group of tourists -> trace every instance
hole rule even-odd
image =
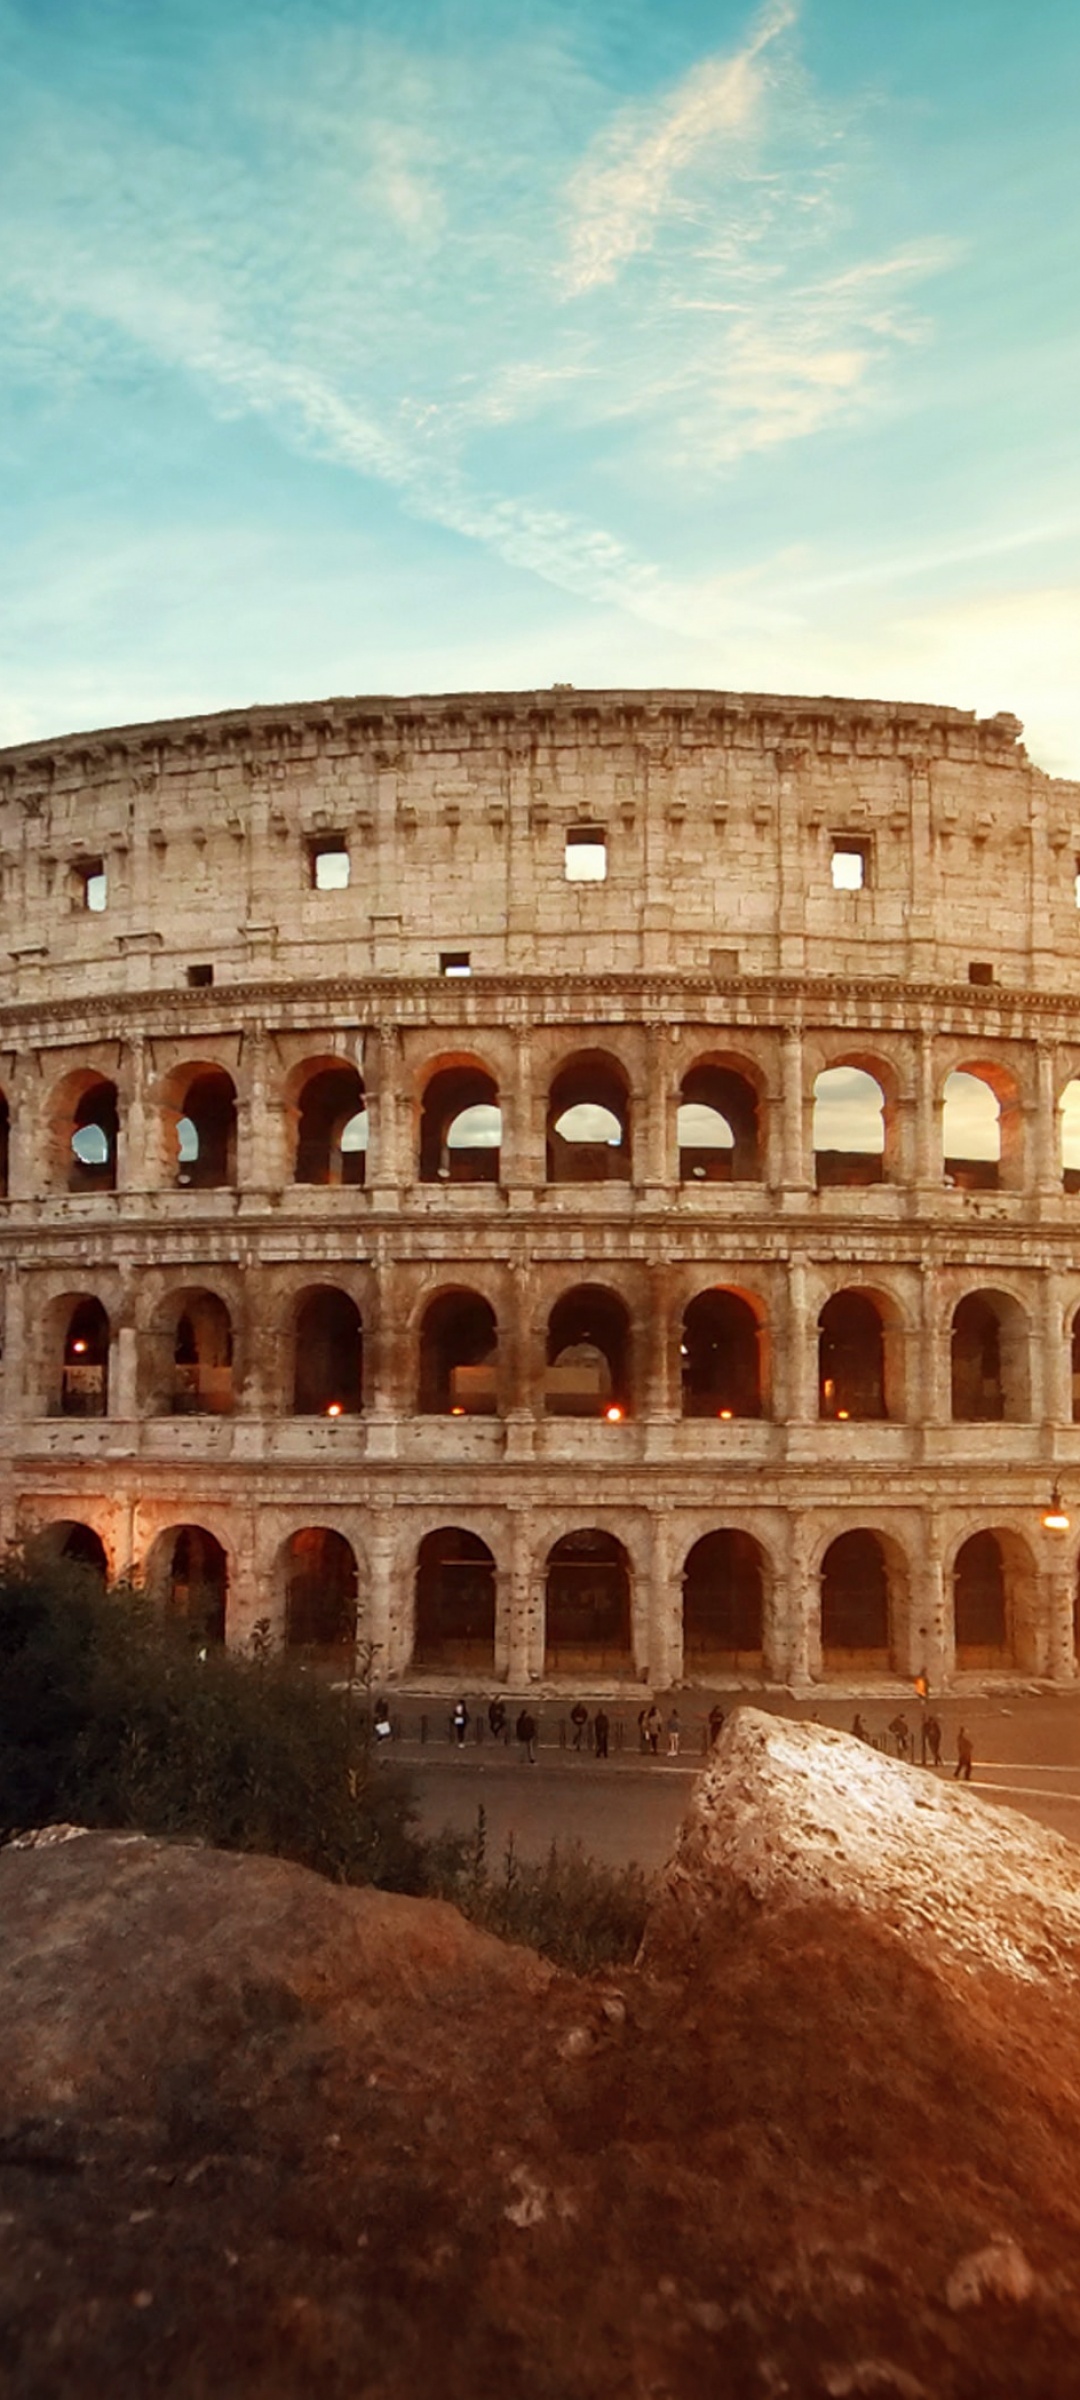
[[[857,1711],[852,1722],[851,1731],[854,1736],[875,1747],[884,1747],[890,1738],[896,1756],[913,1764],[916,1760],[916,1735],[903,1712],[899,1711],[889,1722],[884,1737],[877,1738],[870,1732]],[[919,1764],[939,1769],[942,1765],[943,1728],[939,1719],[926,1704],[927,1695],[920,1692],[921,1708],[918,1740]],[[971,1780],[974,1751],[972,1739],[962,1725],[957,1732],[957,1757],[952,1779]]]

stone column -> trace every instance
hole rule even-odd
[[[818,1414],[818,1361],[816,1324],[811,1323],[807,1291],[806,1261],[802,1253],[793,1253],[789,1259],[786,1300],[786,1333],[781,1414],[790,1424],[808,1424],[816,1421]]]
[[[935,1093],[935,1061],[933,1036],[925,1031],[919,1034],[916,1065],[915,1125],[915,1178],[917,1185],[939,1192],[943,1185],[943,1155],[942,1126]]]
[[[402,1183],[415,1180],[416,1162],[404,1156],[407,1137],[407,1097],[402,1089],[404,1073],[400,1033],[396,1024],[385,1022],[379,1024],[373,1046],[375,1073],[369,1097],[371,1120],[367,1166],[367,1182],[391,1202]]]
[[[16,1267],[10,1266],[6,1278],[5,1293],[3,1361],[3,1412],[13,1425],[19,1424],[25,1415],[39,1412],[43,1403],[28,1392],[25,1351],[26,1303],[25,1283]]]
[[[644,1665],[644,1679],[653,1690],[664,1690],[681,1683],[683,1675],[683,1631],[681,1606],[673,1588],[672,1557],[674,1530],[666,1514],[658,1510],[651,1523],[650,1593],[646,1622],[642,1629],[647,1639],[644,1653],[634,1644],[636,1666],[639,1674]]]
[[[413,1386],[416,1365],[412,1343],[404,1340],[402,1329],[404,1310],[396,1266],[384,1257],[379,1262],[367,1364],[369,1415],[378,1420],[413,1414]]]
[[[662,1188],[677,1183],[677,1161],[675,1156],[672,1096],[668,1090],[666,1025],[651,1022],[647,1028],[646,1055],[647,1086],[635,1143],[634,1180],[638,1187]]]
[[[397,1645],[394,1638],[393,1577],[394,1542],[392,1520],[387,1511],[372,1511],[366,1545],[368,1579],[365,1605],[358,1617],[358,1644],[366,1640],[372,1647],[372,1688],[377,1690],[382,1683],[402,1671],[408,1660],[400,1656],[402,1627],[399,1622]],[[402,1618],[408,1613],[403,1609],[398,1612]],[[407,1643],[411,1653],[411,1633]]]
[[[500,1180],[520,1202],[529,1201],[533,1190],[545,1182],[545,1141],[543,1115],[543,1097],[535,1093],[533,1070],[533,1033],[531,1028],[519,1031],[516,1038],[513,1089],[509,1108],[504,1117]]]
[[[942,1301],[940,1277],[936,1269],[928,1266],[923,1270],[920,1289],[921,1313],[919,1340],[921,1367],[920,1375],[922,1399],[921,1409],[911,1409],[912,1418],[929,1426],[945,1425],[951,1421],[951,1354],[949,1329],[942,1324]]]
[[[786,1664],[782,1671],[787,1682],[796,1689],[821,1675],[820,1603],[819,1580],[811,1565],[814,1537],[814,1528],[792,1510],[788,1520],[789,1542],[785,1623],[777,1627],[778,1647],[782,1642],[786,1655]]]
[[[145,1046],[141,1037],[135,1037],[127,1044],[124,1071],[118,1087],[119,1128],[117,1136],[116,1191],[142,1191],[148,1188],[152,1179],[152,1162],[148,1157],[148,1130],[145,1102]]]
[[[40,1190],[56,1185],[51,1162],[47,1157],[48,1131],[43,1118],[46,1097],[44,1083],[34,1060],[20,1057],[7,1084],[10,1110],[8,1191],[12,1200],[31,1199]]]
[[[908,1654],[900,1669],[913,1675],[925,1670],[932,1694],[937,1694],[952,1676],[955,1660],[950,1611],[947,1607],[942,1569],[940,1528],[931,1514],[924,1521],[922,1542],[910,1564],[910,1618]]]
[[[674,1363],[675,1331],[672,1321],[673,1271],[664,1264],[648,1270],[647,1318],[642,1347],[644,1358],[644,1385],[638,1412],[653,1420],[671,1420],[678,1415],[681,1395],[675,1390]]]
[[[1054,1682],[1073,1683],[1077,1677],[1075,1618],[1074,1612],[1077,1587],[1075,1560],[1056,1559],[1042,1580],[1044,1592],[1043,1613],[1047,1630],[1047,1669]],[[1047,1540],[1062,1538],[1046,1535]]]
[[[1065,1280],[1059,1270],[1051,1268],[1044,1274],[1040,1317],[1033,1327],[1033,1335],[1041,1357],[1039,1378],[1033,1377],[1033,1388],[1037,1380],[1041,1383],[1042,1417],[1048,1426],[1062,1428],[1072,1424],[1072,1373],[1071,1334],[1065,1323]]]
[[[1063,1173],[1061,1161],[1061,1121],[1056,1105],[1054,1059],[1048,1047],[1040,1042],[1036,1049],[1036,1098],[1034,1111],[1025,1108],[1025,1137],[1030,1133],[1032,1146],[1025,1159],[1025,1183],[1046,1198],[1059,1198],[1063,1189]]]
[[[270,1046],[265,1027],[259,1023],[245,1038],[246,1087],[237,1100],[237,1186],[242,1191],[280,1191],[291,1178],[292,1167],[287,1136],[289,1114],[283,1095],[279,1061]]]
[[[130,1313],[131,1303],[125,1301],[123,1313],[114,1328],[110,1349],[109,1376],[109,1416],[130,1423],[137,1419],[137,1333]]]
[[[784,1030],[782,1050],[783,1120],[782,1158],[784,1187],[789,1191],[807,1191],[811,1184],[810,1164],[807,1147],[808,1124],[803,1083],[803,1048],[801,1030],[793,1025]]]
[[[258,1565],[255,1512],[248,1509],[238,1521],[230,1566],[226,1619],[226,1644],[232,1650],[247,1651],[258,1620],[269,1613]]]

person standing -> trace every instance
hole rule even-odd
[[[723,1710],[717,1702],[710,1710],[708,1720],[709,1741],[712,1745],[717,1740],[725,1722],[725,1715]]]
[[[609,1754],[609,1717],[602,1707],[595,1712],[594,1721],[595,1754],[598,1759],[602,1758],[607,1759]]]
[[[570,1721],[574,1728],[573,1747],[577,1752],[581,1750],[584,1736],[588,1723],[588,1710],[582,1701],[578,1700],[574,1705],[570,1713]]]
[[[971,1780],[973,1757],[973,1743],[967,1731],[961,1726],[957,1735],[957,1762],[954,1772],[954,1779]]]
[[[506,1707],[501,1697],[496,1696],[491,1699],[488,1709],[488,1721],[492,1739],[497,1740],[503,1738],[506,1725]]]
[[[529,1763],[536,1764],[538,1733],[537,1719],[527,1707],[523,1707],[519,1714],[516,1724],[516,1735],[524,1750]]]
[[[659,1741],[662,1725],[658,1708],[652,1702],[645,1713],[644,1728],[650,1754],[655,1757],[658,1753]]]
[[[455,1702],[452,1717],[452,1724],[458,1748],[463,1749],[470,1720],[470,1714],[465,1701],[462,1697]]]
[[[923,1763],[927,1764],[927,1752],[929,1752],[929,1760],[933,1767],[938,1768],[941,1764],[942,1727],[936,1715],[932,1713],[926,1717],[923,1730],[924,1738]]]
[[[678,1757],[681,1735],[681,1725],[677,1709],[674,1705],[667,1720],[667,1730],[668,1742],[667,1753],[669,1757]]]

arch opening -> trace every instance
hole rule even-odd
[[[496,1597],[496,1570],[491,1550],[477,1535],[457,1526],[441,1528],[426,1535],[419,1545],[415,1583],[415,1629],[413,1662],[416,1667],[490,1673],[494,1664]]]
[[[419,1409],[421,1414],[490,1415],[497,1413],[497,1323],[491,1303],[473,1291],[455,1291],[438,1295],[429,1305],[421,1324],[419,1363]]]
[[[363,1334],[359,1309],[350,1295],[334,1286],[317,1286],[300,1299],[295,1316],[292,1414],[299,1416],[338,1416],[361,1413],[363,1403]]]
[[[619,1296],[600,1286],[580,1286],[562,1296],[552,1309],[547,1334],[544,1398],[545,1413],[553,1417],[608,1418],[614,1422],[630,1413],[631,1404],[630,1375],[630,1314]]]
[[[1060,1123],[1060,1151],[1063,1186],[1066,1192],[1073,1193],[1080,1191],[1080,1079],[1073,1078],[1066,1086],[1058,1104]]]
[[[63,1341],[59,1413],[66,1416],[97,1417],[107,1414],[110,1329],[107,1313],[99,1300],[88,1297],[77,1302],[69,1314]]]
[[[357,1607],[358,1579],[355,1554],[349,1541],[334,1529],[309,1526],[293,1533],[285,1547],[285,1639],[287,1648],[309,1651],[331,1666],[350,1667],[355,1657],[358,1612]]]
[[[836,1537],[824,1555],[821,1571],[821,1635],[823,1664],[827,1673],[890,1671],[893,1661],[893,1596],[885,1547],[876,1532],[858,1528]]]
[[[954,1571],[954,1621],[957,1668],[972,1671],[1008,1667],[1014,1663],[1009,1627],[1009,1599],[1003,1546],[993,1531],[982,1531],[968,1538],[958,1551]]]
[[[763,1656],[764,1583],[762,1550],[755,1538],[738,1529],[720,1528],[699,1539],[687,1554],[683,1576],[683,1618],[684,1672],[703,1677],[761,1671]]]
[[[221,1068],[203,1069],[191,1078],[182,1092],[176,1122],[177,1158],[175,1178],[178,1187],[202,1190],[235,1186],[237,1117],[235,1086],[229,1074]]]
[[[1012,1295],[996,1292],[976,1292],[965,1295],[954,1309],[951,1334],[951,1411],[954,1422],[1025,1422],[1028,1412],[1028,1366],[1027,1319]]]
[[[1009,1080],[997,1074],[993,1083],[987,1073],[965,1068],[952,1071],[944,1083],[942,1125],[945,1181],[962,1191],[995,1190],[1003,1185],[1003,1162],[1009,1154],[1016,1161],[1019,1139],[1019,1113],[1014,1090]]]
[[[365,1183],[369,1125],[362,1079],[356,1068],[344,1062],[314,1071],[303,1084],[298,1103],[294,1179],[297,1185],[326,1187],[361,1186]]]
[[[29,1560],[39,1558],[51,1564],[60,1563],[86,1574],[102,1591],[108,1582],[108,1564],[104,1541],[96,1530],[83,1522],[72,1520],[56,1520],[34,1533],[26,1547]]]
[[[182,1625],[191,1640],[200,1645],[221,1645],[225,1642],[228,1592],[228,1561],[222,1544],[207,1529],[195,1524],[183,1524],[160,1537],[152,1557],[149,1581],[167,1616]]]
[[[884,1092],[874,1075],[852,1064],[842,1064],[823,1070],[815,1080],[812,1136],[817,1188],[869,1186],[883,1181],[886,1125]]]
[[[747,1078],[736,1070],[703,1062],[688,1071],[681,1084],[677,1123],[680,1182],[758,1181],[761,1177],[759,1108],[757,1092]]]
[[[627,1553],[616,1537],[596,1529],[585,1529],[562,1538],[550,1550],[546,1570],[545,1673],[606,1674],[622,1677],[633,1673],[631,1649],[631,1583]]]
[[[502,1121],[497,1084],[491,1074],[471,1064],[441,1068],[429,1079],[422,1098],[420,1119],[419,1172],[421,1182],[481,1183],[497,1184],[500,1176]]]
[[[547,1181],[559,1183],[598,1183],[629,1179],[631,1172],[631,1117],[629,1093],[623,1071],[601,1053],[590,1052],[566,1064],[551,1086],[547,1116],[546,1163]]]
[[[67,1172],[66,1187],[72,1193],[110,1192],[116,1190],[119,1113],[118,1093],[115,1083],[104,1078],[95,1078],[75,1098],[66,1123]]]
[[[217,1295],[201,1288],[178,1294],[171,1332],[171,1365],[169,1403],[172,1414],[230,1414],[234,1403],[232,1323],[228,1309]]]
[[[823,1419],[881,1420],[887,1417],[885,1369],[885,1337],[881,1316],[875,1302],[863,1292],[848,1290],[833,1294],[819,1313],[819,1416]]]
[[[698,1294],[687,1306],[683,1319],[681,1349],[682,1375],[682,1414],[687,1417],[756,1418],[762,1414],[761,1336],[759,1320],[749,1302],[739,1293],[724,1289],[714,1289]]]

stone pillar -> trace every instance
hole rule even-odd
[[[803,1084],[803,1048],[801,1030],[793,1025],[784,1030],[782,1050],[783,1118],[782,1161],[784,1186],[789,1191],[806,1191],[812,1182],[807,1147],[807,1114]]]
[[[947,1608],[942,1569],[940,1528],[931,1514],[924,1521],[922,1539],[910,1563],[910,1618],[907,1654],[900,1662],[901,1672],[916,1674],[926,1671],[932,1695],[938,1693],[954,1673],[955,1647],[952,1635],[951,1610]]]
[[[683,1631],[681,1606],[673,1584],[672,1557],[675,1530],[666,1515],[658,1510],[651,1523],[650,1593],[645,1623],[641,1628],[647,1638],[644,1650],[634,1641],[635,1665],[639,1676],[654,1690],[665,1690],[681,1683],[683,1678]]]
[[[914,1179],[918,1185],[941,1189],[943,1180],[942,1143],[935,1092],[935,1066],[933,1036],[925,1031],[919,1034],[916,1067]]]
[[[543,1119],[543,1098],[535,1093],[533,1076],[532,1031],[527,1029],[518,1033],[516,1041],[513,1090],[509,1109],[504,1113],[500,1180],[509,1191],[525,1197],[545,1182],[545,1135]]]
[[[145,1100],[145,1046],[141,1037],[135,1037],[127,1045],[124,1071],[118,1087],[119,1128],[117,1136],[116,1187],[118,1192],[147,1190],[148,1186],[148,1130]]]
[[[3,1362],[3,1415],[17,1425],[25,1415],[41,1409],[40,1399],[35,1404],[27,1388],[25,1345],[26,1317],[26,1297],[24,1280],[13,1265],[8,1271],[5,1287]]]
[[[1041,1375],[1033,1377],[1033,1388],[1037,1380],[1041,1383],[1041,1415],[1047,1426],[1063,1428],[1072,1423],[1072,1376],[1071,1331],[1065,1324],[1065,1280],[1058,1269],[1046,1270],[1043,1280],[1041,1313],[1033,1328],[1033,1334],[1040,1356]]]
[[[416,1364],[411,1341],[405,1341],[402,1330],[403,1308],[398,1276],[394,1264],[382,1259],[377,1279],[366,1372],[368,1387],[367,1403],[371,1417],[382,1420],[413,1414],[412,1391]]]
[[[115,1325],[110,1348],[108,1410],[109,1416],[130,1423],[137,1419],[137,1333],[129,1313],[130,1303],[126,1303],[123,1315]]]
[[[677,1183],[677,1162],[674,1139],[674,1108],[668,1087],[666,1025],[651,1022],[647,1029],[646,1056],[647,1087],[635,1144],[635,1185],[655,1188]]]
[[[816,1422],[818,1414],[818,1359],[816,1323],[810,1321],[805,1256],[794,1252],[789,1259],[786,1301],[786,1335],[781,1413],[792,1425]]]
[[[226,1619],[226,1642],[229,1649],[248,1651],[256,1624],[269,1613],[258,1563],[255,1512],[247,1510],[237,1523],[229,1574]]]
[[[1025,1183],[1046,1197],[1057,1198],[1063,1190],[1063,1173],[1061,1161],[1061,1121],[1056,1104],[1054,1059],[1047,1046],[1040,1043],[1036,1049],[1036,1098],[1034,1110],[1025,1109],[1025,1136],[1030,1132],[1032,1147],[1025,1160]]]
[[[512,1690],[524,1690],[529,1683],[533,1656],[532,1593],[533,1581],[531,1523],[527,1509],[514,1508],[510,1514],[509,1537],[510,1552],[502,1645],[505,1679]]]
[[[417,1163],[411,1152],[412,1127],[408,1096],[404,1088],[404,1068],[399,1027],[392,1023],[379,1024],[376,1049],[377,1071],[372,1113],[371,1149],[368,1164],[369,1180],[388,1200],[402,1185],[416,1181]]]
[[[942,1300],[940,1278],[937,1270],[928,1266],[923,1271],[920,1288],[921,1312],[919,1339],[921,1362],[920,1376],[922,1399],[921,1411],[911,1410],[914,1419],[920,1414],[924,1425],[938,1426],[951,1422],[951,1353],[949,1329],[942,1322]]]
[[[1075,1560],[1057,1559],[1042,1579],[1044,1593],[1043,1614],[1047,1632],[1047,1671],[1054,1682],[1069,1683],[1077,1680],[1075,1616],[1077,1573]],[[1062,1538],[1046,1535],[1047,1540]]]
[[[275,1052],[271,1051],[265,1028],[260,1023],[245,1037],[246,1087],[237,1104],[237,1185],[243,1191],[280,1191],[291,1178],[293,1167],[288,1138],[290,1116],[281,1086],[280,1066]]]
[[[673,1373],[676,1330],[672,1323],[672,1305],[673,1271],[662,1264],[648,1270],[648,1312],[642,1351],[644,1355],[644,1387],[637,1411],[652,1420],[671,1420],[679,1414],[681,1395],[677,1392]]]
[[[43,1119],[46,1098],[43,1081],[33,1060],[21,1057],[17,1062],[7,1085],[10,1109],[8,1190],[11,1200],[33,1199],[39,1189],[49,1189],[56,1181],[47,1154],[49,1135]]]
[[[399,1620],[397,1644],[394,1638],[393,1578],[394,1544],[392,1520],[386,1511],[372,1512],[366,1546],[368,1579],[365,1605],[358,1615],[358,1642],[370,1642],[372,1653],[372,1688],[377,1690],[381,1684],[404,1670],[408,1663],[408,1655],[401,1656],[406,1644],[401,1638],[403,1627]],[[412,1647],[411,1630],[407,1637],[409,1655]],[[404,1619],[408,1612],[401,1608],[398,1619]]]
[[[798,1688],[819,1677],[821,1672],[820,1605],[819,1579],[811,1564],[814,1541],[814,1527],[791,1511],[788,1521],[789,1542],[786,1601],[783,1624],[777,1626],[778,1648],[783,1647],[787,1660],[781,1672],[789,1685]]]

